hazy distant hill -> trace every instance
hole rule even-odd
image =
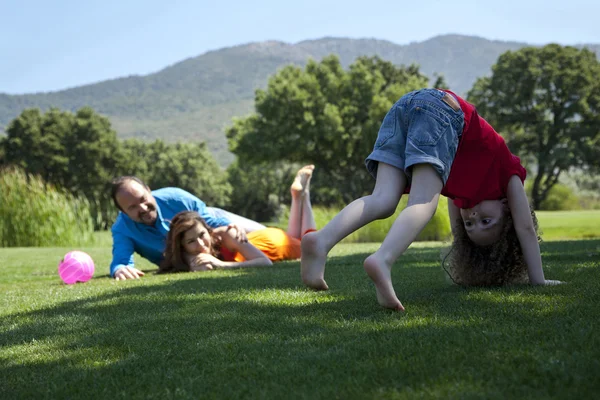
[[[368,39],[325,38],[291,44],[273,41],[247,44],[213,51],[180,62],[151,75],[126,77],[56,92],[21,95],[0,94],[0,127],[4,127],[25,108],[34,107],[46,109],[52,106],[73,111],[87,104],[110,118],[121,138],[135,137],[146,139],[162,138],[168,141],[185,140],[205,140],[223,165],[231,160],[222,129],[229,124],[233,116],[243,116],[252,111],[254,90],[265,86],[268,78],[281,66],[292,63],[302,65],[311,57],[317,59],[332,53],[338,54],[345,67],[361,55],[378,55],[397,64],[419,63],[423,72],[432,78],[434,73],[443,74],[452,89],[463,94],[470,89],[477,77],[489,74],[491,66],[503,52],[524,47],[527,43],[492,41],[476,37],[453,35],[437,36],[422,42],[400,45],[381,40]],[[600,55],[600,45],[587,46]]]

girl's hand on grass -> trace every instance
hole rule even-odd
[[[193,256],[185,254],[187,259],[186,261],[190,267],[190,271],[193,272],[198,272],[212,270],[212,266],[203,262],[202,261],[202,254],[197,255]]]
[[[208,265],[194,265],[194,264],[190,267],[190,271],[194,272],[198,272],[205,271],[213,270],[212,266]]]
[[[194,259],[194,261],[191,267],[192,271],[199,271],[212,270],[217,268],[223,265],[223,262],[217,258],[209,254],[198,254]]]

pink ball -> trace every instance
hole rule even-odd
[[[60,278],[67,284],[73,284],[77,282],[86,282],[92,278],[95,268],[93,260],[87,253],[80,251],[71,251],[66,254],[59,264],[58,271]]]

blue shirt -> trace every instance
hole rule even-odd
[[[166,243],[166,239],[170,226],[170,222],[176,214],[182,211],[197,211],[210,227],[214,228],[227,225],[231,222],[225,218],[216,216],[209,207],[197,197],[181,189],[170,187],[156,190],[151,192],[157,203],[157,219],[153,227],[142,223],[135,222],[121,211],[111,229],[113,240],[113,259],[110,265],[110,275],[114,276],[115,271],[119,268],[125,266],[134,267],[133,256],[134,252],[139,254],[153,263],[157,265],[162,261]]]

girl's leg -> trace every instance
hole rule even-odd
[[[407,207],[400,213],[379,249],[365,260],[364,267],[368,275],[375,283],[378,301],[383,307],[404,310],[394,291],[391,278],[391,269],[393,264],[415,239],[435,213],[443,183],[437,171],[430,164],[419,164],[413,166],[413,175],[410,195]]]
[[[308,286],[318,290],[325,290],[329,288],[324,280],[324,270],[327,255],[331,248],[345,237],[359,228],[374,220],[390,217],[394,212],[407,183],[407,178],[403,171],[384,163],[379,162],[376,183],[372,194],[356,200],[349,204],[328,223],[325,227],[318,231],[309,233],[302,238],[301,272],[304,283]]]
[[[304,189],[304,194],[302,198],[302,205],[301,228],[300,235],[303,236],[309,231],[316,231],[316,223],[313,212],[310,197],[310,191],[309,187],[310,183],[310,179]]]
[[[314,165],[308,165],[301,168],[298,172],[290,188],[291,195],[292,199],[290,209],[290,213],[288,223],[287,233],[292,237],[300,239],[304,231],[302,231],[303,218],[302,216],[304,199],[306,190],[305,188],[308,188],[314,167]]]
[[[299,191],[295,191],[292,184],[291,193],[291,203],[289,217],[288,221],[287,234],[292,237],[300,238],[301,226],[302,200],[302,195]]]

